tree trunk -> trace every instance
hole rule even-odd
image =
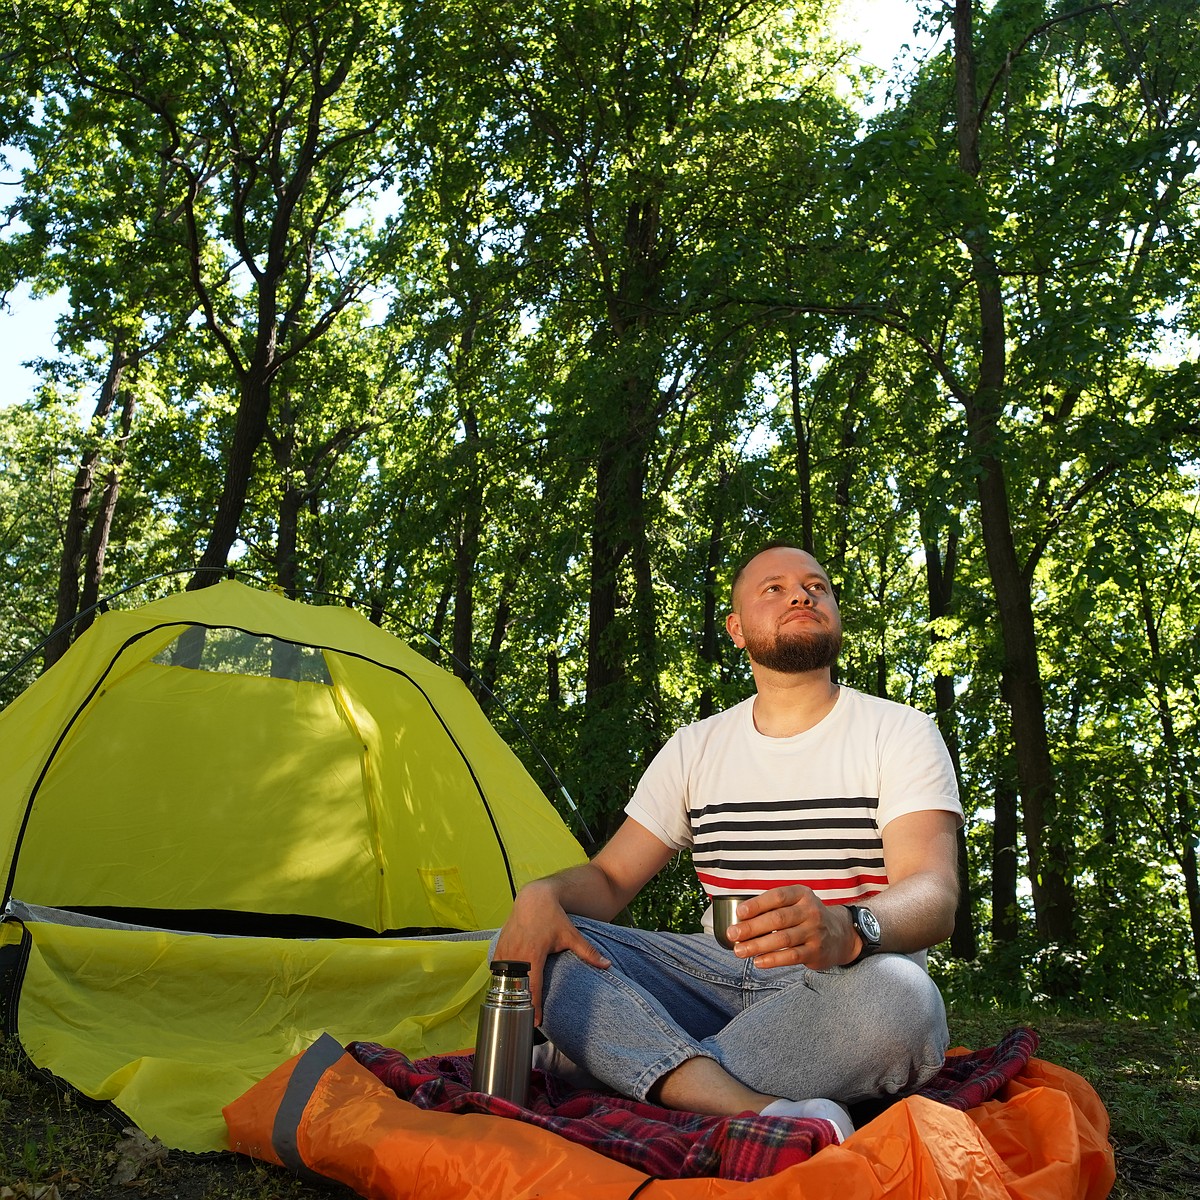
[[[717,494],[714,499],[712,523],[709,536],[704,576],[703,609],[700,650],[700,658],[710,668],[698,701],[698,718],[703,720],[715,712],[715,699],[713,681],[721,660],[717,614],[720,603],[718,592],[718,571],[723,557],[724,527],[724,498],[729,482],[728,470],[722,465],[719,469]]]
[[[857,458],[856,449],[859,430],[858,422],[859,378],[852,385],[849,397],[843,408],[839,444],[839,469],[834,489],[836,527],[834,533],[833,550],[824,564],[833,582],[835,594],[840,594],[846,571],[850,532],[851,492]]]
[[[1074,902],[1064,841],[1052,831],[1056,794],[1054,768],[1049,748],[1029,580],[1023,575],[1014,543],[1006,480],[1001,457],[999,419],[1002,411],[1006,366],[1006,323],[999,269],[992,252],[984,221],[980,220],[959,235],[970,257],[979,315],[979,376],[975,392],[964,398],[969,442],[975,456],[981,526],[989,571],[996,597],[1003,647],[1004,693],[1012,714],[1012,731],[1023,810],[1030,879],[1039,932],[1046,941],[1072,946],[1075,938]],[[980,172],[979,131],[972,34],[972,0],[956,0],[954,19],[959,170],[973,182]]]
[[[458,522],[454,559],[454,603],[452,633],[453,672],[479,695],[473,673],[474,607],[474,579],[482,534],[484,504],[480,462],[480,434],[477,413],[472,400],[474,388],[473,349],[483,305],[483,294],[474,291],[462,304],[463,320],[452,362],[452,381],[463,437],[462,489],[458,506]],[[464,257],[461,252],[453,256],[461,267]]]
[[[991,936],[994,944],[1011,943],[1017,939],[1020,924],[1017,894],[1018,866],[1018,816],[1017,793],[1002,776],[995,784],[992,857],[992,905]]]
[[[444,654],[442,647],[445,622],[453,592],[453,584],[447,584],[440,594],[435,610],[434,620],[431,635],[435,645],[435,660],[441,665],[445,665],[442,661]]]
[[[73,636],[71,624],[80,611],[80,568],[84,551],[84,538],[97,470],[100,460],[104,426],[113,408],[128,360],[118,336],[114,342],[109,368],[98,398],[89,428],[88,441],[81,456],[63,528],[63,546],[60,561],[55,630],[44,649],[44,664],[47,669],[67,651]]]
[[[288,470],[284,475],[284,483],[279,505],[279,522],[276,550],[276,570],[277,582],[285,595],[294,600],[297,596],[298,534],[299,514],[305,504],[305,489],[295,485],[294,475]],[[300,667],[300,650],[295,644],[275,639],[271,645],[271,674],[273,678],[298,680]]]
[[[936,621],[950,614],[953,602],[954,574],[957,556],[957,537],[952,531],[948,536],[946,553],[943,560],[939,544],[929,535],[924,540],[927,590],[930,616],[934,624],[930,642],[935,648],[944,638],[937,632]],[[959,898],[950,942],[951,954],[964,961],[974,960],[978,953],[978,941],[974,924],[971,880],[964,825],[958,832]],[[934,677],[935,718],[947,747],[961,795],[962,785],[959,742],[955,708],[954,678],[939,671]]]
[[[816,557],[812,487],[811,448],[811,423],[802,412],[798,347],[794,341],[789,339],[789,372],[792,421],[796,447],[796,467],[801,517],[801,546],[809,554]]]
[[[596,491],[592,521],[588,651],[586,688],[587,704],[605,706],[606,699],[627,675],[628,650],[614,630],[618,609],[629,600],[621,594],[621,573],[633,544],[632,528],[639,522],[645,471],[645,444],[630,428],[625,435],[606,439],[599,452],[596,468]]]
[[[454,562],[454,604],[452,634],[453,671],[470,686],[474,683],[472,670],[474,627],[474,580],[482,531],[483,504],[479,465],[479,429],[474,409],[468,404],[463,411],[462,424],[464,433],[465,471],[464,489],[461,496]]]
[[[224,481],[208,542],[198,564],[198,569],[189,581],[186,590],[196,590],[215,584],[221,577],[221,569],[227,566],[230,552],[237,537],[252,474],[255,455],[266,434],[271,404],[271,369],[261,366],[243,378],[233,438],[227,457]]]
[[[524,542],[513,563],[503,577],[493,620],[491,635],[480,675],[487,693],[493,693],[497,685],[501,652],[512,620],[512,600],[517,584],[533,554],[534,543],[532,537]]]
[[[1039,932],[1045,940],[1067,946],[1075,944],[1074,900],[1065,845],[1052,831],[1056,794],[1054,767],[1049,748],[1030,589],[1018,565],[1012,534],[1005,483],[999,461],[988,456],[979,479],[980,513],[989,571],[996,597],[1003,644],[1003,693],[1011,714],[1013,743],[1021,800],[1031,888]]]
[[[276,550],[276,574],[278,585],[289,598],[296,599],[298,586],[298,564],[299,516],[306,502],[305,489],[295,486],[294,480],[287,478],[284,483],[279,505],[279,523]]]
[[[297,485],[296,442],[296,415],[289,394],[285,393],[279,407],[279,433],[272,433],[268,427],[266,435],[270,442],[281,481],[275,556],[276,581],[285,594],[291,599],[296,599],[299,514],[305,504],[306,488]]]
[[[1171,699],[1166,680],[1167,672],[1163,669],[1162,650],[1153,602],[1140,555],[1133,553],[1132,557],[1137,579],[1141,612],[1149,653],[1148,677],[1152,680],[1167,763],[1163,781],[1167,828],[1174,827],[1175,843],[1173,849],[1183,875],[1192,945],[1193,962],[1200,974],[1200,891],[1196,847],[1196,830],[1191,819],[1187,773],[1174,720]]]
[[[132,391],[126,388],[123,393],[119,435],[114,447],[112,463],[106,477],[105,487],[93,522],[87,557],[83,574],[83,587],[80,598],[80,617],[74,628],[73,639],[79,637],[94,621],[103,575],[105,559],[120,490],[120,470],[124,460],[124,453],[131,431],[136,399]]]
[[[653,622],[653,614],[625,611],[646,603],[645,482],[650,443],[647,428],[649,416],[635,380],[625,380],[621,387],[621,406],[613,432],[602,440],[596,466],[596,491],[592,523],[586,702],[579,746],[581,760],[587,772],[586,798],[602,823],[602,840],[613,832],[644,759],[645,748],[654,743],[656,733],[648,730],[647,712],[638,710],[645,701],[653,709],[652,689],[640,693],[637,685],[650,683],[645,677],[646,621]],[[623,574],[636,547],[633,596],[625,594]]]
[[[1193,834],[1184,844],[1181,860],[1181,868],[1184,876],[1186,897],[1188,905],[1190,928],[1192,943],[1193,966],[1192,977],[1200,973],[1200,875],[1198,871],[1197,852]]]

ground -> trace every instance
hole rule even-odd
[[[280,1169],[264,1167],[232,1155],[190,1155],[163,1149],[101,1110],[33,1072],[12,1043],[0,1046],[0,1200],[245,1200],[327,1200],[331,1192],[301,1184]],[[972,1049],[992,1044],[1013,1025],[1033,1025],[1042,1037],[1040,1056],[1079,1072],[1097,1088],[1109,1111],[1118,1166],[1115,1200],[1146,1197],[1167,1200],[1193,1200],[1200,1192],[1200,1034],[1177,1026],[1118,1018],[1072,1018],[1036,1012],[951,1013],[952,1039]]]

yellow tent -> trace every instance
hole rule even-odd
[[[102,617],[55,666],[0,715],[0,870],[6,873],[0,963],[5,1019],[32,1059],[94,1098],[111,1100],[143,1129],[177,1149],[202,1150],[226,1146],[221,1107],[320,1035],[380,1041],[416,1057],[470,1045],[486,975],[484,932],[503,923],[516,889],[529,879],[583,859],[583,851],[460,682],[348,608],[306,606],[231,581]]]

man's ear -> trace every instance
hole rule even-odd
[[[738,648],[744,648],[745,644],[745,640],[741,629],[740,616],[735,612],[731,612],[726,619],[726,628],[729,635]]]

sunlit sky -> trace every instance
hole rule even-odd
[[[30,359],[54,354],[54,324],[61,305],[53,297],[37,300],[32,299],[27,288],[21,287],[8,297],[8,307],[0,312],[0,405],[18,403],[30,397],[36,382],[34,371],[22,365]],[[911,40],[917,13],[917,0],[844,0],[841,27],[847,38],[860,44],[862,60],[887,70],[891,69],[902,46]],[[0,171],[0,203],[7,203],[16,178],[15,170]]]

